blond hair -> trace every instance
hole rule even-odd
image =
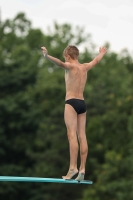
[[[69,55],[72,59],[77,59],[79,55],[79,51],[77,47],[75,46],[70,45],[66,47],[63,52],[63,56]]]

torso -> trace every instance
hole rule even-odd
[[[84,65],[84,64],[77,63],[73,63],[73,65],[72,69],[68,70],[65,70],[65,74],[66,90],[66,100],[73,98],[80,99],[84,99],[83,94],[87,78],[87,71]]]

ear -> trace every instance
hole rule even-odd
[[[67,59],[70,60],[71,58],[71,56],[69,55],[67,55]]]

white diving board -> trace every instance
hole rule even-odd
[[[32,177],[26,177],[10,176],[0,176],[0,182],[44,182],[57,183],[61,183],[76,184],[93,184],[93,182],[89,180],[77,181],[73,179],[67,180],[63,179],[49,178]]]

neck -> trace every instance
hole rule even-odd
[[[71,59],[67,62],[74,63],[78,64],[80,62],[77,60]]]

